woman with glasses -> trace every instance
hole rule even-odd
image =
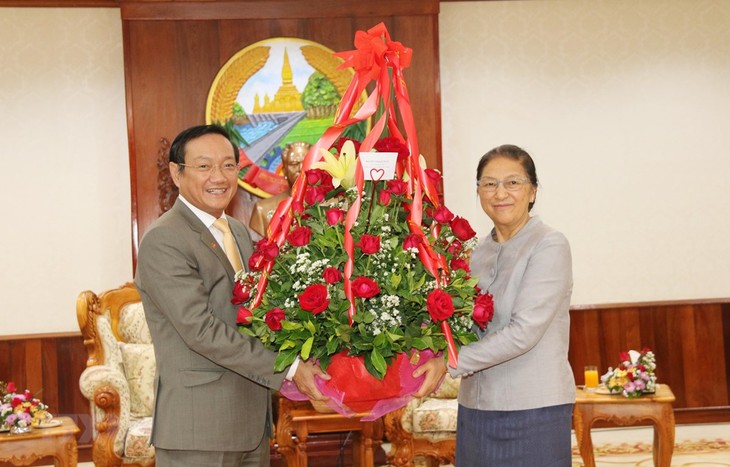
[[[482,208],[495,225],[490,235],[482,240],[471,255],[471,273],[480,278],[478,286],[494,296],[494,318],[480,335],[480,340],[460,349],[457,367],[448,369],[453,377],[462,377],[459,396],[456,461],[457,466],[571,466],[571,419],[575,393],[575,382],[568,360],[569,330],[569,310],[572,288],[571,248],[564,235],[543,223],[538,217],[529,214],[536,200],[538,183],[534,162],[529,154],[518,146],[504,145],[491,150],[482,157],[477,168],[477,191]]]

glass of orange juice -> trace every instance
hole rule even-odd
[[[593,365],[589,365],[584,367],[584,385],[585,390],[590,391],[594,391],[598,388],[599,382],[599,377],[598,373],[597,366]]]

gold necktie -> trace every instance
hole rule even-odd
[[[229,226],[228,221],[224,218],[219,218],[212,224],[223,233],[223,240],[225,252],[231,264],[236,272],[241,271],[243,268],[233,235]]]

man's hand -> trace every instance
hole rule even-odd
[[[314,364],[311,360],[305,361],[300,361],[292,380],[296,385],[299,390],[311,400],[325,401],[330,399],[320,392],[315,383],[315,376],[328,381],[331,377],[327,374],[319,367]]]
[[[443,358],[435,357],[418,367],[412,374],[414,378],[420,377],[420,376],[425,374],[425,379],[419,390],[414,395],[414,397],[424,397],[435,391],[447,371],[446,364]]]

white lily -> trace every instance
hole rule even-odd
[[[333,186],[337,187],[341,186],[346,189],[351,188],[355,183],[355,172],[357,161],[355,148],[353,142],[348,140],[344,144],[341,150],[339,157],[336,157],[327,150],[320,148],[320,152],[324,160],[313,164],[313,167],[322,169],[328,172],[333,178]]]

